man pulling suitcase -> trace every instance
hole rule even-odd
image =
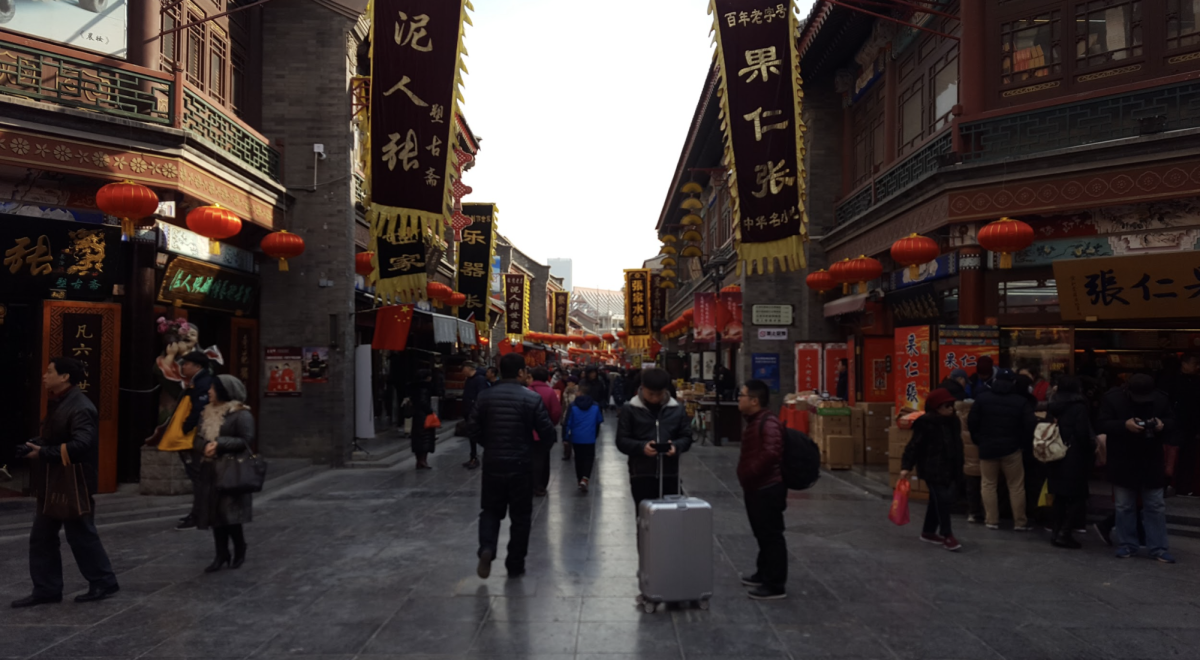
[[[619,451],[627,455],[632,494],[636,510],[641,501],[658,497],[660,488],[659,477],[659,449],[666,449],[662,452],[663,494],[672,495],[679,493],[679,455],[687,451],[692,443],[691,424],[684,407],[667,393],[670,377],[666,371],[655,368],[642,371],[641,386],[636,395],[623,406],[619,414],[616,441]]]

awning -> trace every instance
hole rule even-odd
[[[828,318],[846,314],[861,312],[865,310],[865,305],[869,298],[870,293],[863,293],[843,297],[825,304],[823,308],[825,317]]]
[[[476,345],[476,328],[474,322],[458,319],[458,340],[465,346],[472,346]]]
[[[434,336],[435,343],[455,343],[458,339],[459,332],[458,327],[458,323],[459,319],[441,314],[432,313]]]

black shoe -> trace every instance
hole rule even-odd
[[[466,462],[461,465],[467,469],[476,469],[480,466],[478,458],[472,457]]]
[[[763,585],[763,581],[759,577],[757,573],[748,577],[742,577],[741,580],[742,584],[747,587],[760,587]]]
[[[1054,536],[1051,541],[1052,545],[1055,547],[1069,549],[1081,549],[1083,545],[1068,534],[1060,534]]]
[[[177,531],[182,531],[196,528],[196,523],[194,518],[191,514],[181,519],[174,529]]]
[[[1113,544],[1111,537],[1111,528],[1105,528],[1098,523],[1093,525],[1093,527],[1097,533],[1107,546],[1112,546]]]
[[[90,588],[87,593],[75,597],[75,603],[81,603],[93,602],[106,599],[117,593],[120,589],[118,585],[114,585],[106,588]]]
[[[61,594],[56,596],[45,596],[31,595],[11,602],[11,608],[25,608],[45,604],[62,603],[62,598]]]
[[[525,575],[526,572],[525,569],[521,569],[517,570],[509,569],[507,573],[508,578],[511,579],[519,578]]]
[[[747,595],[754,600],[780,600],[786,598],[786,591],[782,589],[773,589],[769,588],[764,585],[752,589]]]
[[[239,548],[235,546],[234,551],[234,556],[230,566],[231,569],[238,569],[243,565],[246,557],[246,553],[247,545],[243,545]]]
[[[485,549],[480,551],[479,556],[479,560],[477,568],[477,574],[481,579],[486,579],[490,576],[491,564],[494,558],[494,554],[492,550]]]
[[[545,490],[537,490],[532,494],[536,497],[546,497],[547,495],[547,491]]]
[[[204,569],[204,573],[213,573],[221,569],[222,566],[229,565],[231,561],[229,557],[225,556],[226,557],[218,557],[214,559],[213,563],[208,566]]]

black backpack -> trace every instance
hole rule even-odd
[[[802,432],[789,428],[781,421],[784,433],[784,444],[783,459],[781,468],[783,481],[788,489],[802,491],[812,487],[819,479],[821,462],[820,449],[812,439]]]

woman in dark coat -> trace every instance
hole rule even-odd
[[[1083,395],[1081,381],[1075,376],[1062,376],[1057,382],[1057,391],[1050,400],[1048,411],[1057,424],[1059,433],[1068,450],[1063,459],[1046,464],[1048,477],[1048,491],[1054,496],[1053,509],[1053,534],[1051,542],[1055,547],[1077,549],[1082,545],[1072,537],[1072,527],[1083,521],[1089,492],[1089,478],[1095,455],[1095,442],[1090,422],[1089,403]]]
[[[412,412],[411,450],[416,455],[416,470],[432,469],[427,460],[428,454],[434,452],[435,448],[437,430],[433,428],[425,428],[425,422],[428,416],[433,414],[432,404],[433,384],[432,372],[427,369],[421,369],[416,372],[416,379],[410,386],[409,398]]]
[[[956,551],[961,549],[961,545],[952,534],[950,514],[954,507],[956,492],[964,482],[964,456],[961,423],[955,411],[955,397],[950,391],[940,388],[931,391],[926,400],[926,412],[913,423],[913,434],[903,453],[900,480],[906,480],[915,466],[918,476],[926,482],[930,495],[921,540],[942,545],[947,550]]]
[[[214,378],[209,394],[209,403],[202,414],[198,430],[198,441],[203,443],[204,456],[196,486],[198,490],[197,529],[212,529],[216,548],[216,558],[204,572],[215,572],[225,565],[237,569],[245,560],[247,545],[244,538],[242,525],[252,521],[252,495],[248,493],[232,494],[218,491],[216,487],[216,462],[230,455],[237,457],[252,451],[255,429],[253,416],[245,402],[247,395],[245,385],[236,377],[226,374]],[[228,546],[231,539],[233,543],[232,558]]]

